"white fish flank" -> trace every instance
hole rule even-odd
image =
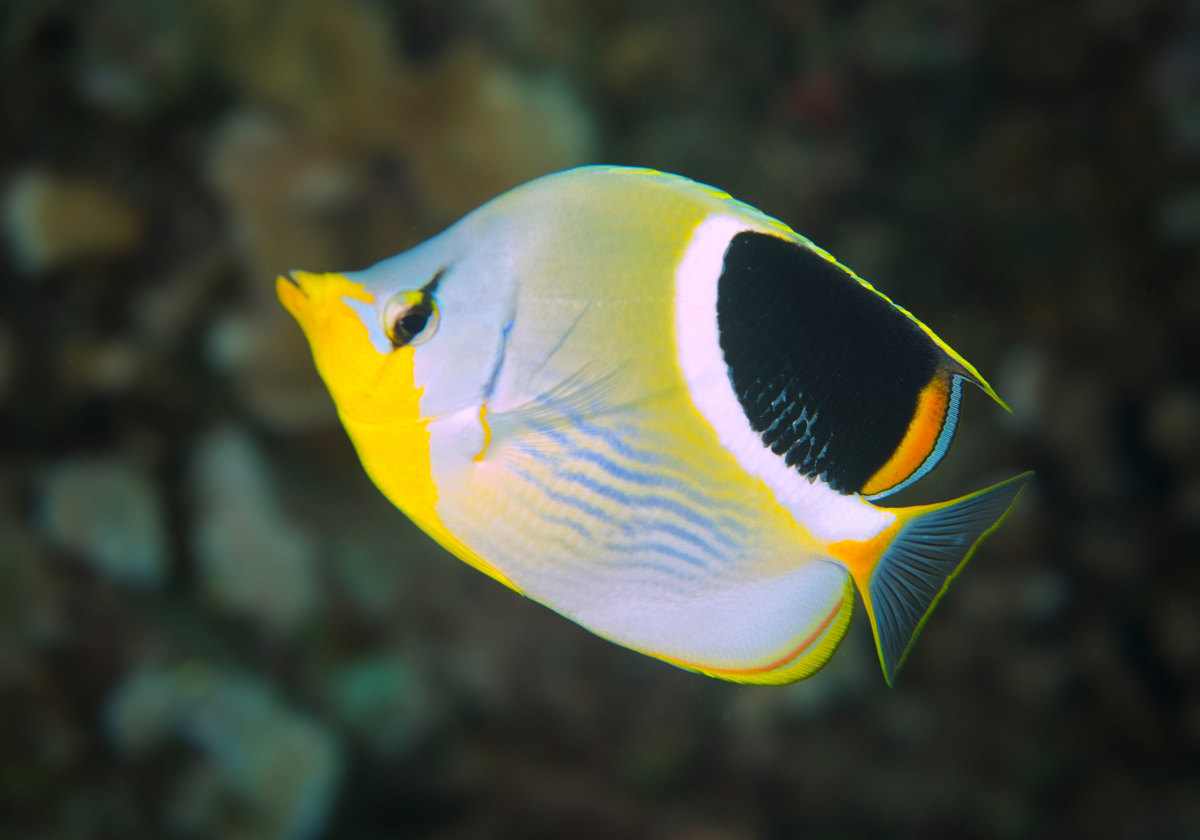
[[[774,494],[777,501],[816,538],[830,541],[871,539],[895,521],[895,514],[871,506],[859,494],[841,495],[819,479],[809,480],[765,446],[759,434],[754,431],[736,395],[720,345],[717,311],[718,284],[724,265],[724,256],[732,237],[748,229],[775,235],[773,229],[729,216],[713,214],[698,225],[676,272],[675,327],[679,362],[694,405],[714,429],[722,446],[732,453],[741,467],[761,479]]]

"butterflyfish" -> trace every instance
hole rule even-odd
[[[886,680],[890,685],[931,611],[982,540],[1000,525],[1030,478],[1028,473],[948,503],[888,508],[875,503],[923,478],[944,456],[955,434],[964,382],[1000,399],[978,372],[925,325],[788,226],[709,186],[652,170],[593,165],[543,177],[503,194],[413,249],[360,271],[318,274],[296,271],[277,280],[277,294],[305,331],[318,369],[369,477],[395,505],[447,550],[489,576],[615,643],[700,673],[740,683],[784,684],[811,676],[829,660],[849,626],[857,589],[865,606]]]

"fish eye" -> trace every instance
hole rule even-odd
[[[432,295],[425,290],[402,292],[392,299],[385,308],[384,317],[385,330],[394,347],[413,346],[421,344],[431,338],[436,331],[439,319],[437,308]]]

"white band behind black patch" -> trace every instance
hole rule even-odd
[[[731,382],[730,371],[722,352],[718,327],[718,286],[724,270],[724,259],[732,239],[768,225],[724,215],[713,215],[704,220],[696,229],[676,272],[676,334],[679,363],[696,410],[711,424],[720,442],[747,472],[763,480],[783,506],[817,538],[826,540],[871,539],[891,524],[896,516],[885,510],[874,508],[860,497],[838,494],[823,481],[806,478],[763,444],[761,435],[752,428]]]

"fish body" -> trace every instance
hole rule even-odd
[[[787,226],[713,188],[651,170],[586,166],[542,178],[502,195],[427,242],[363,271],[319,275],[297,272],[276,282],[280,298],[305,329],[318,367],[368,474],[389,499],[452,553],[491,576],[610,640],[689,669],[736,682],[786,683],[811,675],[831,657],[850,622],[856,584],[863,595],[889,683],[949,580],[1013,505],[1027,475],[950,504],[888,509],[871,503],[917,480],[937,463],[953,438],[963,381],[996,395],[977,372],[922,324]]]

